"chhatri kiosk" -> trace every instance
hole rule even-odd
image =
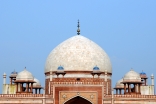
[[[45,86],[42,88],[40,83],[26,68],[22,71],[18,73],[19,72],[12,72],[10,76],[10,84],[6,84],[6,75],[4,72],[3,79],[3,87],[2,94],[0,94],[0,104],[11,104],[9,103],[18,104],[77,104],[156,104],[156,97],[154,91],[154,75],[151,76],[152,84],[148,86],[147,82],[148,78],[145,72],[137,73],[132,69],[124,75],[124,77],[117,82],[115,87],[112,86],[112,68],[110,60],[106,52],[102,48],[92,41],[85,37],[80,34],[80,26],[78,21],[77,35],[70,38],[64,41],[51,51],[47,58],[44,71],[45,77]]]

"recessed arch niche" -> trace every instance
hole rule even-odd
[[[63,104],[93,104],[91,102],[84,98],[80,96],[77,96],[75,97],[71,99],[70,99]]]

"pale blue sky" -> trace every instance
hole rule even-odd
[[[55,48],[58,44],[67,39],[75,35],[76,35],[77,25],[77,21],[79,18],[80,22],[81,35],[85,36],[98,44],[106,51],[109,56],[111,60],[113,71],[113,87],[117,81],[123,77],[125,73],[126,73],[132,68],[137,72],[141,72],[143,69],[145,73],[146,72],[149,78],[152,73],[156,75],[156,0],[111,0],[77,0],[79,1],[73,0],[30,0],[1,0],[0,3],[0,72],[1,78],[5,71],[8,77],[14,69],[19,72],[23,70],[26,65],[27,70],[31,72],[36,78],[40,80],[44,87],[45,76],[44,78],[44,67],[46,59],[51,50]],[[1,84],[0,89],[2,89],[3,80],[1,79]],[[151,85],[151,79],[147,82]],[[7,83],[9,83],[9,79],[7,79]]]

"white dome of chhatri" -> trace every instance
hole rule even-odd
[[[122,83],[123,81],[123,79],[120,79],[116,84],[116,88],[124,88],[124,84]]]
[[[94,67],[97,65],[99,67],[100,71],[105,72],[103,71],[107,70],[107,72],[112,73],[112,69],[110,60],[108,56],[104,50],[102,48],[92,41],[83,36],[79,35],[77,35],[68,39],[60,44],[54,49],[51,52],[48,57],[46,61],[45,68],[45,73],[48,72],[53,71],[57,71],[58,66],[63,66],[65,72],[66,71],[93,71],[93,67]]]
[[[27,72],[26,67],[24,70],[17,74],[16,79],[17,80],[34,80],[34,78],[32,74],[28,71]]]
[[[35,78],[34,79],[35,83],[33,83],[33,87],[40,87],[41,85],[39,80]]]
[[[137,82],[141,82],[141,78],[139,74],[133,70],[132,69],[127,73],[126,73],[123,79],[124,82],[134,82],[132,81]]]

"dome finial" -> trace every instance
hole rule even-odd
[[[131,67],[130,71],[133,71],[133,68]]]
[[[80,31],[79,27],[80,27],[79,21],[78,19],[78,23],[77,27],[78,27],[77,31],[77,35],[80,35]]]
[[[23,69],[26,70],[26,67]]]

